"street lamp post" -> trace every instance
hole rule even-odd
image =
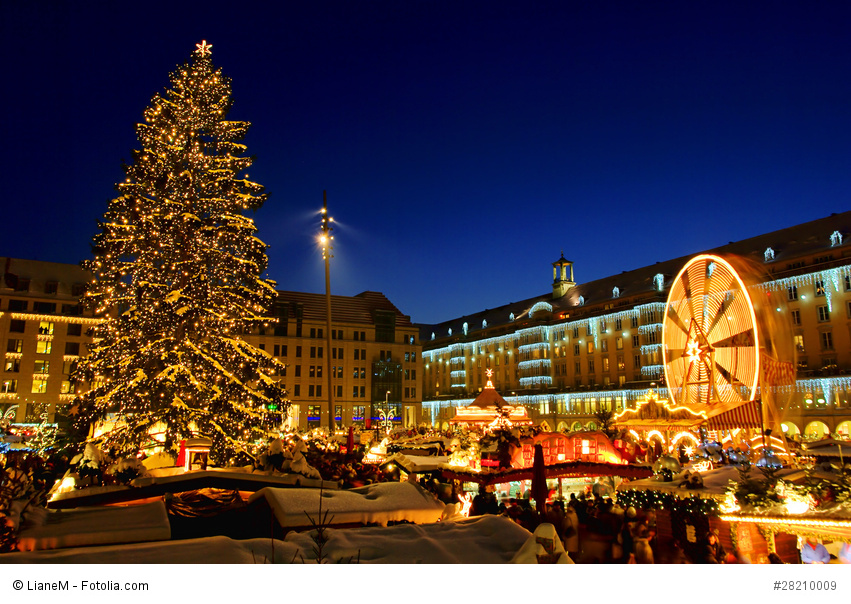
[[[329,436],[333,435],[335,428],[331,367],[331,351],[332,341],[331,324],[332,320],[331,311],[330,272],[330,259],[332,255],[332,243],[333,239],[331,223],[333,219],[328,215],[327,206],[327,193],[323,190],[323,203],[320,241],[322,248],[325,271],[326,303],[326,371],[327,379],[329,427]]]

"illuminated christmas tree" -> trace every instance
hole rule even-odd
[[[272,377],[280,367],[271,356],[247,343],[242,336],[270,322],[268,314],[276,294],[274,282],[261,277],[267,266],[266,246],[255,234],[257,229],[246,211],[259,209],[269,195],[245,173],[252,162],[241,142],[250,123],[225,119],[232,104],[230,80],[211,63],[210,46],[204,40],[186,63],[170,75],[171,88],[154,96],[136,130],[142,150],[133,150],[125,181],[116,185],[119,195],[110,202],[93,243],[93,260],[83,263],[94,275],[83,304],[106,319],[95,327],[88,357],[81,359],[76,376],[92,386],[74,402],[75,426],[82,431],[108,417],[107,432],[100,436],[105,450],[114,446],[120,454],[134,453],[151,442],[151,433],[164,434],[166,449],[175,450],[181,439],[200,434],[212,438],[211,459],[222,465],[239,453],[252,451],[254,442],[264,441],[270,429],[280,426],[288,408],[284,390]]]

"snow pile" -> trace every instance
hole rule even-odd
[[[306,513],[318,523],[320,519],[320,496],[323,516],[327,510],[329,524],[362,524],[373,523],[385,526],[390,522],[406,521],[420,524],[435,522],[441,518],[445,505],[428,492],[410,482],[374,484],[350,490],[322,491],[315,489],[286,489],[264,488],[249,497],[249,503],[264,499],[273,512],[281,527],[295,527],[310,526]]]
[[[409,473],[424,473],[437,470],[449,462],[449,456],[428,456],[408,455],[400,453],[394,453],[385,460],[385,463],[395,463]]]
[[[149,503],[124,507],[102,507],[80,508],[64,511],[45,510],[39,522],[31,526],[22,528],[18,535],[18,548],[22,551],[29,551],[117,543],[131,543],[143,541],[157,541],[171,538],[171,531],[165,504],[160,500]]]
[[[565,550],[554,526],[549,523],[541,523],[527,540],[513,558],[511,562],[518,564],[570,564],[574,563]]]

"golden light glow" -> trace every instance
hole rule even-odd
[[[787,525],[807,527],[851,528],[851,520],[836,520],[822,519],[800,518],[747,516],[741,515],[730,515],[726,514],[718,517],[723,521],[728,522],[742,522],[758,524],[770,524]]]
[[[760,335],[753,303],[745,284],[733,266],[721,256],[705,254],[692,258],[681,270],[671,285],[665,311],[662,334],[662,360],[670,396],[674,401],[688,405],[714,403],[734,403],[752,400],[756,397],[760,366]]]

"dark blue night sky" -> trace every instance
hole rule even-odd
[[[256,161],[250,175],[273,195],[255,219],[270,250],[269,274],[283,289],[324,292],[322,257],[314,244],[323,189],[338,225],[331,292],[341,295],[380,290],[416,322],[437,322],[548,292],[552,263],[562,251],[574,262],[577,281],[591,280],[847,210],[851,192],[851,2],[558,1],[283,1],[278,8],[254,8],[255,2],[50,2],[7,0],[0,5],[0,37],[4,83],[0,101],[4,223],[1,255],[74,263],[88,257],[91,237],[136,142],[133,129],[154,93],[167,87],[169,72],[188,58],[202,38],[213,44],[213,59],[233,81],[234,118],[254,123],[246,142]]]

